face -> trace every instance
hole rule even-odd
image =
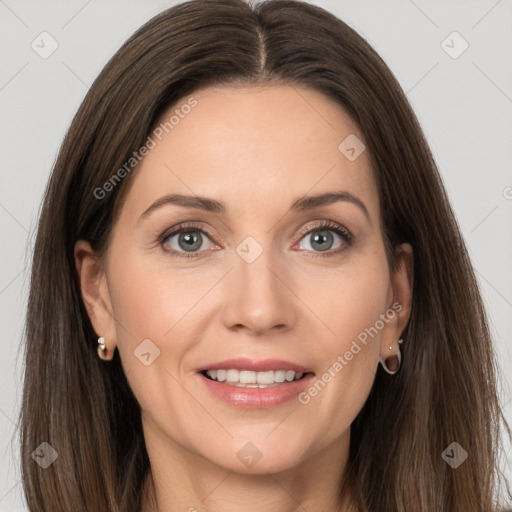
[[[290,469],[321,452],[341,453],[347,449],[350,425],[362,407],[372,386],[380,357],[396,354],[397,342],[409,316],[409,285],[405,264],[390,275],[381,229],[378,191],[360,130],[340,106],[314,90],[284,86],[209,88],[194,92],[195,106],[186,109],[187,97],[164,114],[163,123],[178,109],[180,113],[167,131],[159,131],[147,155],[132,173],[126,198],[114,227],[105,260],[98,265],[87,242],[79,241],[74,249],[84,298],[97,335],[103,336],[110,351],[117,347],[130,385],[140,405],[147,446],[166,447],[232,471],[260,473]]]

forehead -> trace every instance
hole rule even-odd
[[[364,150],[355,160],[347,158],[345,139],[352,145],[363,144],[363,138],[357,125],[340,105],[318,91],[296,86],[261,86],[212,87],[201,89],[177,102],[162,115],[151,135],[154,145],[136,168],[126,199],[130,211],[138,215],[157,197],[166,193],[180,193],[218,198],[228,206],[228,214],[238,215],[249,208],[254,213],[260,210],[265,203],[266,209],[290,204],[298,196],[342,189],[350,191],[371,203],[376,201],[377,192],[368,156]]]

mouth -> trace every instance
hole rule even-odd
[[[313,373],[311,368],[307,368],[299,364],[284,360],[276,359],[269,359],[261,360],[245,357],[230,359],[210,364],[197,369],[196,371],[211,381],[239,387],[256,388],[263,388],[282,385],[302,379]]]
[[[300,372],[292,370],[277,370],[261,371],[241,370],[230,368],[232,369],[222,369],[204,370],[200,372],[204,377],[212,381],[242,388],[258,388],[262,389],[266,388],[279,386],[288,383],[301,380],[314,372]]]
[[[257,360],[249,358],[237,358],[214,363],[197,369],[197,376],[203,384],[205,389],[211,396],[237,408],[266,409],[283,404],[297,397],[313,380],[315,373],[309,368],[285,360]]]

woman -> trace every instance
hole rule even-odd
[[[66,136],[46,191],[35,248],[26,327],[26,369],[21,420],[23,482],[28,504],[32,511],[304,510],[406,512],[496,510],[497,461],[502,417],[496,391],[495,362],[485,313],[470,261],[433,159],[417,121],[394,76],[374,50],[346,24],[320,8],[297,1],[273,0],[252,6],[241,0],[197,0],[178,5],[151,19],[128,40],[105,67],[86,96]]]

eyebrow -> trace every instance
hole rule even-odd
[[[192,196],[180,194],[168,194],[161,197],[151,204],[141,215],[138,222],[145,218],[153,211],[165,205],[169,204],[198,209],[208,212],[224,214],[228,211],[225,203],[214,199],[201,196]],[[353,204],[360,208],[370,222],[369,213],[364,203],[358,197],[347,191],[338,191],[308,196],[304,196],[300,197],[293,202],[290,210],[298,212],[308,210],[342,201],[348,202]]]

